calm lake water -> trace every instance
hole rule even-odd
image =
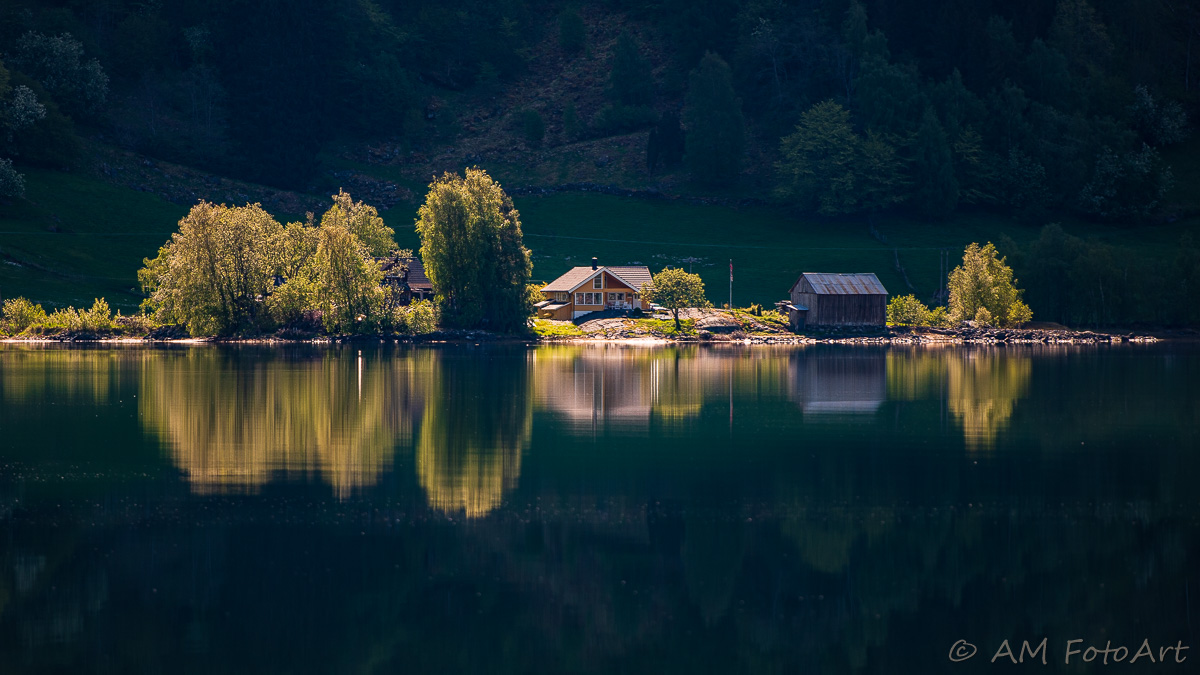
[[[1187,672],[1200,656],[1200,348],[1184,345],[1073,347],[941,348],[651,348],[609,345],[526,347],[253,347],[127,348],[0,347],[0,673],[966,673],[1006,671],[1005,643],[1041,673],[1109,667],[1123,672]]]

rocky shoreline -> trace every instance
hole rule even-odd
[[[486,343],[543,344],[630,343],[780,345],[844,344],[863,345],[1074,345],[1160,342],[1164,338],[1144,332],[1112,332],[1078,331],[1066,329],[928,328],[890,327],[882,331],[840,330],[794,334],[782,331],[754,332],[700,328],[695,333],[678,336],[655,331],[622,326],[596,329],[581,335],[547,336],[502,335],[481,330],[444,330],[417,336],[398,335],[386,336],[352,335],[327,336],[305,335],[270,335],[234,338],[192,338],[174,326],[161,328],[144,337],[114,336],[82,332],[45,336],[0,338],[0,343],[136,344],[275,344],[279,345],[364,343],[433,344],[479,344]],[[1165,339],[1197,339],[1194,334],[1165,337]]]

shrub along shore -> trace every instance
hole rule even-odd
[[[898,326],[809,330],[800,335],[788,331],[784,317],[772,311],[694,309],[686,311],[678,330],[670,319],[609,317],[580,322],[533,320],[525,332],[511,333],[432,327],[424,332],[324,333],[315,324],[309,331],[291,327],[271,333],[233,337],[191,337],[183,326],[158,323],[146,315],[113,315],[104,299],[97,299],[90,309],[67,308],[47,314],[41,306],[18,297],[4,302],[0,314],[0,342],[99,343],[215,343],[276,344],[357,342],[450,343],[513,342],[529,344],[550,343],[647,342],[711,344],[715,345],[880,344],[1103,344],[1156,342],[1160,339],[1195,339],[1194,333],[1116,332],[1074,330],[1063,327],[998,328],[972,325],[951,328]]]

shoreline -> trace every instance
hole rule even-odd
[[[677,336],[640,334],[633,336],[611,335],[601,331],[589,334],[564,336],[523,336],[496,334],[485,331],[440,331],[420,336],[377,336],[355,335],[304,337],[263,336],[239,338],[202,337],[152,337],[102,336],[89,333],[0,338],[0,344],[158,345],[260,345],[273,346],[350,344],[359,343],[429,345],[523,344],[529,346],[556,344],[621,344],[637,346],[662,346],[682,344],[718,345],[807,345],[830,344],[857,345],[1068,345],[1177,342],[1200,342],[1200,336],[1193,331],[1100,331],[1063,329],[929,328],[892,327],[881,331],[844,330],[801,334],[779,333],[721,333],[701,331],[694,335]]]

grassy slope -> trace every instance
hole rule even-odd
[[[158,247],[166,241],[187,209],[152,196],[75,174],[31,169],[25,171],[28,199],[0,207],[0,294],[5,299],[21,295],[50,306],[90,306],[94,297],[105,297],[111,306],[128,314],[140,304],[135,273],[144,257],[155,255]]]
[[[952,266],[957,263],[967,242],[998,241],[1004,234],[1023,245],[1038,235],[1038,228],[1021,225],[992,214],[963,214],[946,223],[932,223],[897,217],[879,219],[875,225],[887,243],[870,236],[866,220],[828,221],[797,218],[770,208],[736,209],[663,201],[640,201],[594,194],[562,194],[545,197],[518,198],[528,247],[534,250],[534,278],[549,281],[573,266],[588,264],[594,254],[604,264],[644,263],[656,272],[666,265],[687,267],[686,257],[698,258],[693,269],[703,277],[710,300],[719,306],[728,298],[728,260],[734,259],[734,304],[770,303],[784,298],[800,272],[874,272],[894,296],[911,292],[896,269],[896,250],[918,297],[928,298],[939,288],[939,248],[949,248]],[[1184,227],[1184,223],[1135,229],[1067,223],[1067,231],[1133,247],[1146,255],[1168,256]]]
[[[864,220],[830,221],[797,218],[772,208],[731,209],[664,200],[640,200],[585,193],[565,193],[542,197],[518,197],[515,202],[522,215],[527,246],[534,251],[534,279],[549,281],[575,265],[587,265],[594,254],[604,264],[643,263],[656,272],[667,265],[691,267],[704,278],[710,300],[720,306],[728,298],[728,261],[732,257],[735,269],[734,302],[738,306],[782,300],[798,274],[805,271],[875,272],[894,296],[910,292],[895,267],[895,248],[919,297],[928,298],[938,287],[938,248],[950,248],[953,265],[967,242],[997,241],[1005,234],[1023,245],[1038,234],[1036,229],[989,214],[964,214],[947,223],[930,223],[902,218],[882,218],[875,224],[887,243],[871,236]],[[169,236],[187,209],[152,196],[78,175],[34,170],[26,171],[29,200],[0,207],[0,297],[23,295],[47,305],[90,306],[93,297],[106,297],[111,304],[127,313],[137,306],[136,270]],[[1172,224],[1131,229],[1067,223],[1067,230],[1134,248],[1145,255],[1169,257],[1181,232],[1196,225],[1193,218]],[[412,226],[416,207],[400,205],[383,214],[403,248],[420,246]],[[285,223],[288,214],[273,214]]]

